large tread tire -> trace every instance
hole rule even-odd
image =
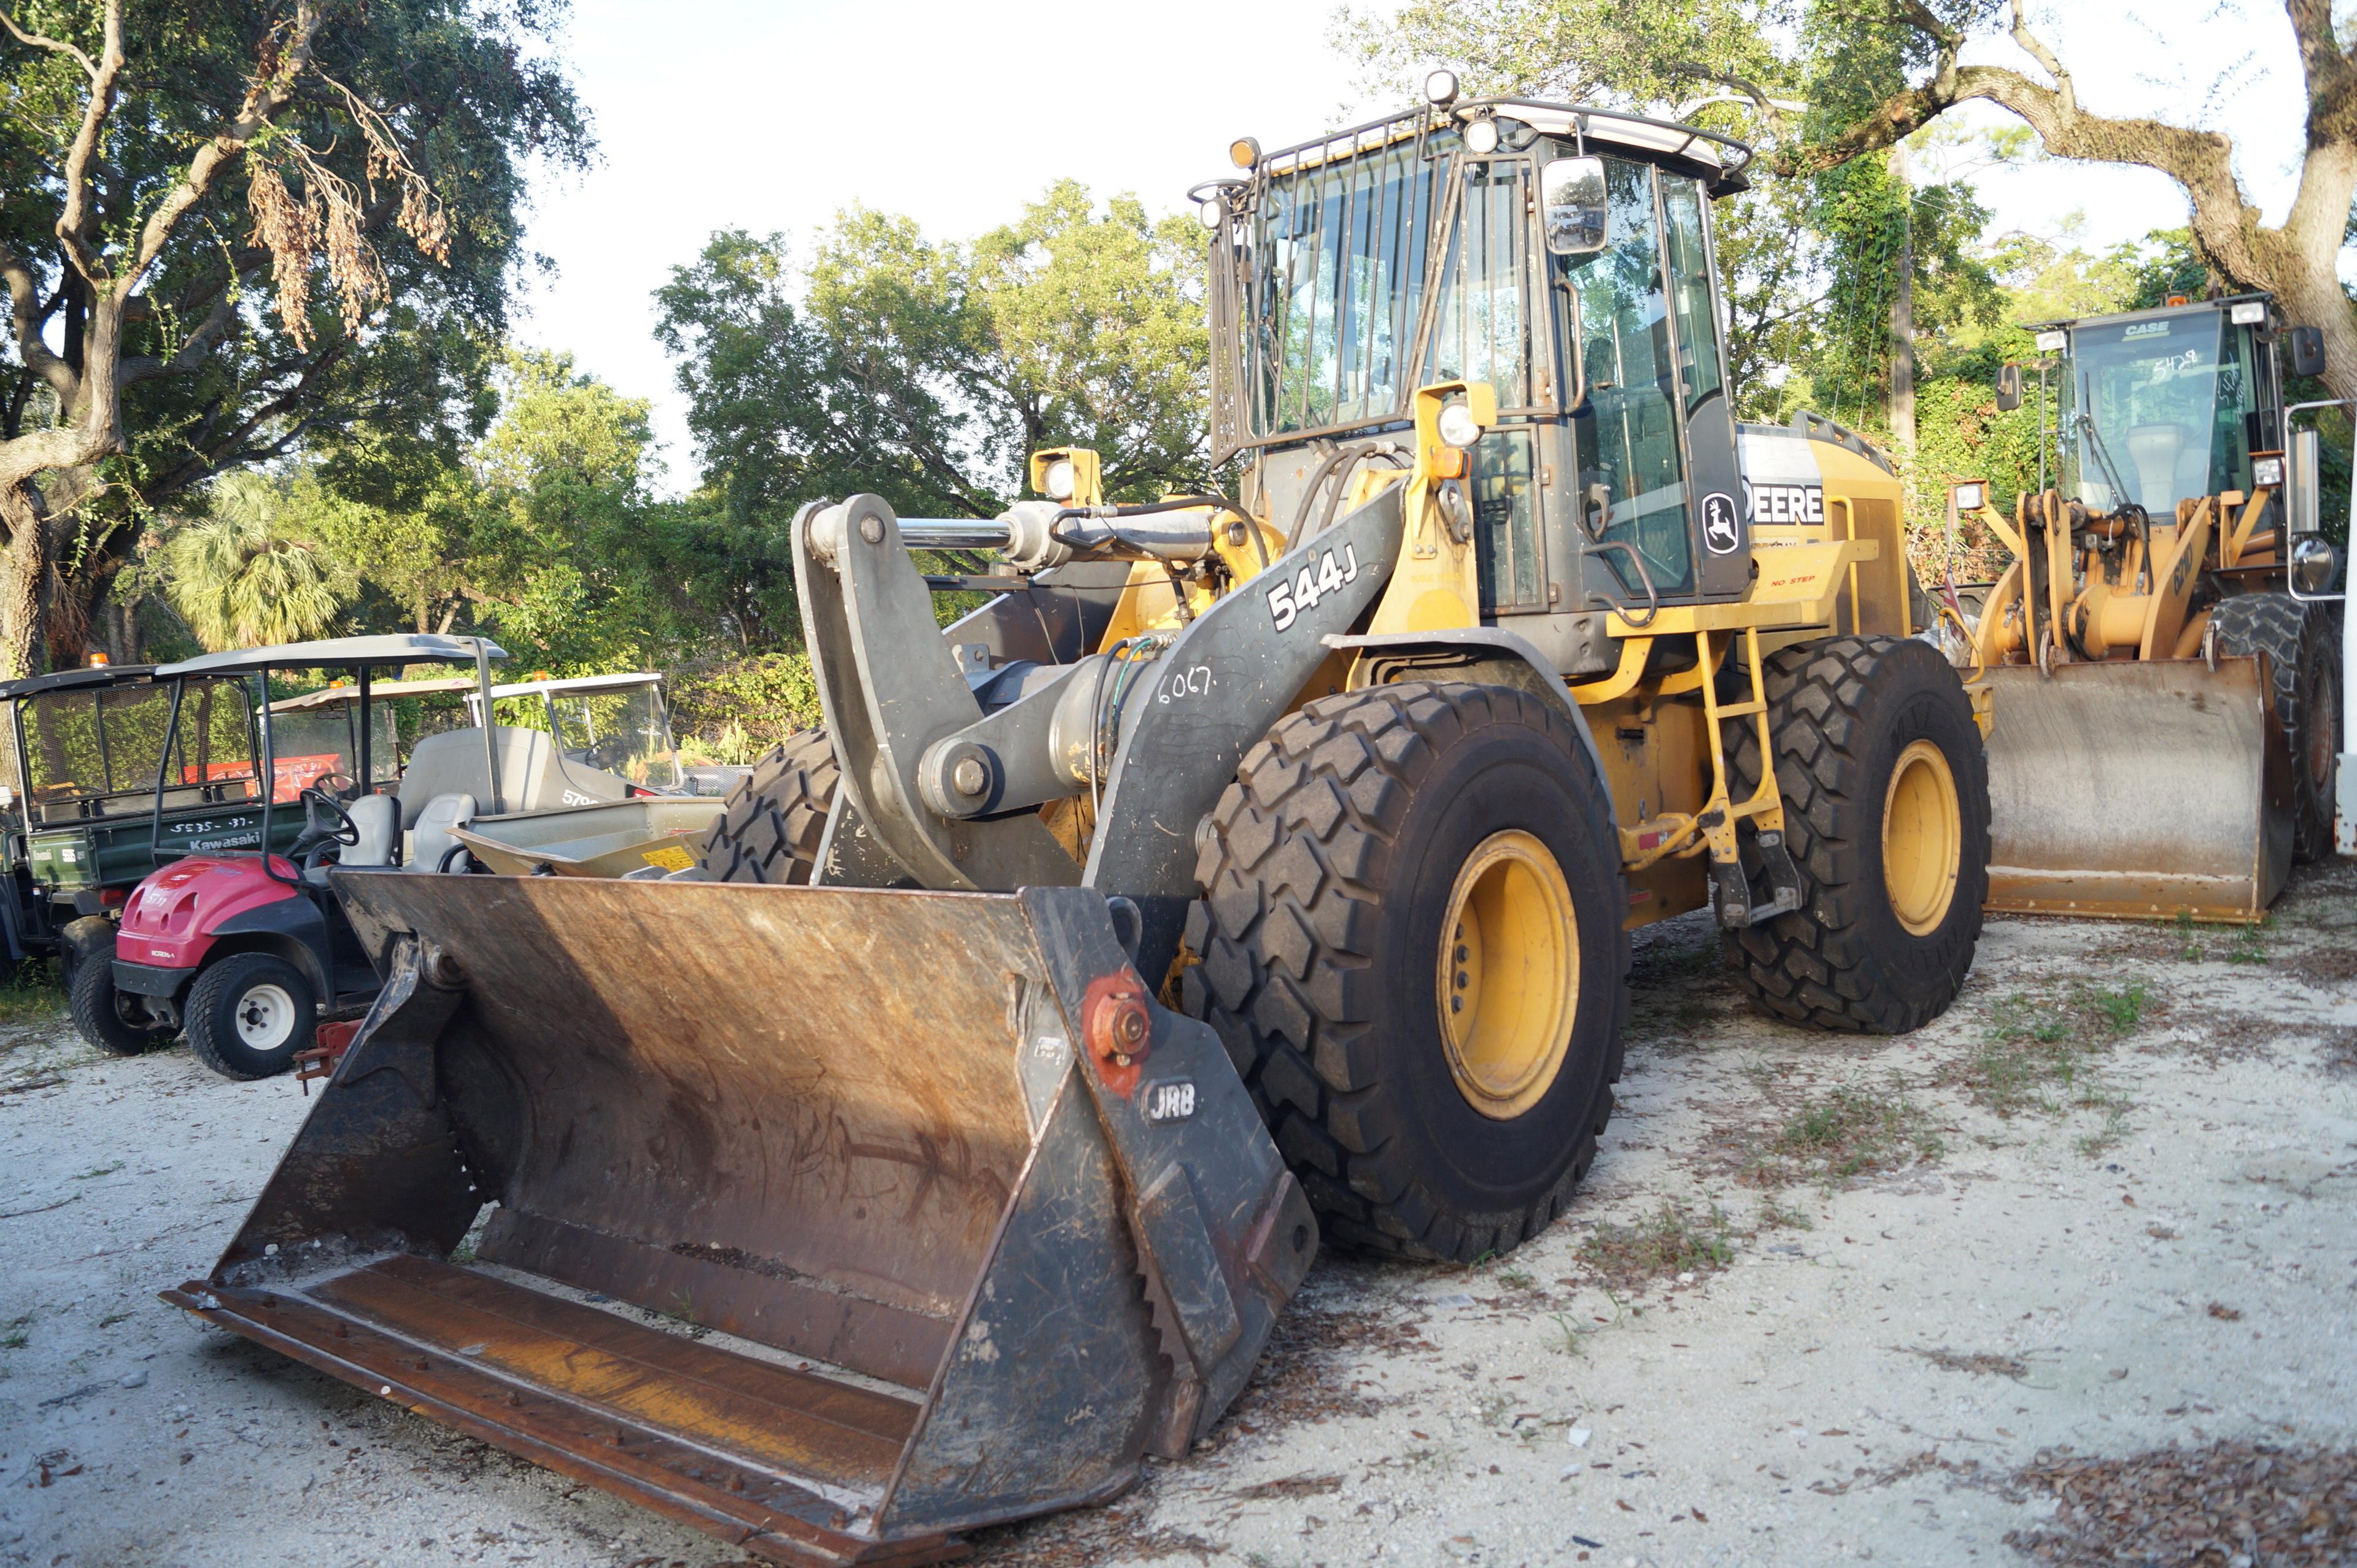
[[[2298,863],[2314,863],[2330,854],[2337,752],[2341,749],[2339,633],[2332,605],[2303,603],[2282,592],[2227,596],[2212,609],[2218,652],[2241,657],[2262,651],[2269,656],[2276,710],[2291,753],[2293,853]]]
[[[213,1070],[234,1080],[253,1080],[275,1076],[291,1069],[298,1053],[314,1044],[317,1020],[316,994],[309,980],[294,964],[271,953],[250,952],[229,955],[203,970],[190,987],[183,1011],[187,1036],[193,1054]],[[247,1002],[267,987],[282,993],[292,1010],[282,1038],[264,1049],[248,1042],[241,1034],[237,1016]]]
[[[839,780],[839,768],[828,733],[816,728],[794,735],[765,755],[728,796],[719,815],[698,846],[698,863],[707,880],[800,886],[809,884]]]
[[[172,1030],[135,1025],[123,1018],[113,977],[110,948],[87,951],[70,972],[67,986],[70,1014],[80,1035],[94,1047],[113,1056],[135,1057],[160,1046],[170,1038]]]
[[[1763,671],[1776,776],[1783,799],[1786,845],[1800,876],[1802,908],[1721,937],[1727,963],[1758,1009],[1772,1017],[1833,1030],[1896,1035],[1920,1028],[1945,1012],[1970,971],[1982,922],[1991,845],[1986,764],[1981,737],[1956,671],[1932,644],[1916,639],[1844,636],[1797,645],[1770,656]],[[1885,884],[1881,818],[1900,752],[1917,739],[1932,742],[1944,757],[1955,787],[1961,829],[1954,888],[1938,925],[1920,936],[1902,925]],[[1735,720],[1728,753],[1730,792],[1740,800],[1758,786],[1761,765],[1754,725]],[[1747,843],[1754,900],[1767,902],[1772,894]]]
[[[1628,1010],[1627,897],[1607,791],[1571,720],[1538,696],[1501,687],[1409,682],[1326,697],[1285,718],[1250,751],[1214,810],[1197,870],[1202,895],[1189,915],[1181,1005],[1214,1026],[1333,1241],[1378,1253],[1464,1262],[1508,1251],[1554,1220],[1589,1166],[1611,1110]],[[1451,888],[1473,845],[1504,828],[1524,829],[1546,844],[1566,876],[1578,929],[1579,986],[1567,1051],[1544,1096],[1511,1121],[1480,1115],[1457,1088],[1441,1045],[1434,967]]]

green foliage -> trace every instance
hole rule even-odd
[[[684,743],[692,736],[719,762],[746,762],[790,735],[823,723],[810,660],[803,653],[761,655],[675,673],[668,683],[667,697],[675,730]]]
[[[141,287],[122,346],[128,452],[103,460],[88,478],[97,490],[50,523],[63,602],[48,621],[59,661],[78,662],[88,611],[134,551],[152,517],[225,472],[299,455],[333,463],[346,443],[398,440],[448,458],[481,430],[483,371],[502,333],[519,265],[527,163],[578,166],[593,145],[568,81],[547,56],[564,9],[537,0],[483,5],[466,0],[374,0],[329,9],[292,102],[249,154],[231,159],[211,190],[183,216]],[[280,51],[296,9],[288,0],[129,0],[120,96],[95,163],[96,249],[117,266],[197,151],[234,118],[263,59]],[[11,110],[0,124],[0,243],[28,267],[33,298],[18,302],[79,365],[92,306],[90,287],[62,265],[57,236],[66,147],[79,124],[86,83],[71,59],[14,42],[0,45],[0,76]],[[332,264],[277,269],[253,231],[257,171],[267,167],[300,206],[339,179],[375,203]],[[424,231],[447,240],[440,256],[401,225],[397,189],[378,178],[357,102],[381,115],[439,208]],[[0,441],[59,424],[66,413],[11,343],[0,346]],[[25,25],[98,53],[101,6],[39,3],[14,13]],[[336,284],[360,269],[374,293],[359,318],[349,320]]]
[[[227,476],[212,491],[213,516],[178,531],[168,547],[171,601],[210,651],[259,647],[315,638],[328,628],[353,585],[346,567],[310,541],[289,533],[282,524],[282,497],[276,486],[257,475]]]
[[[907,515],[992,516],[1022,492],[1028,452],[1045,446],[1090,445],[1103,453],[1108,493],[1136,499],[1203,482],[1206,351],[1200,233],[1180,220],[1153,220],[1135,197],[1119,196],[1100,207],[1079,183],[1062,181],[1008,223],[968,243],[931,239],[911,220],[854,207],[817,237],[799,265],[780,237],[722,231],[657,294],[657,338],[673,357],[705,475],[703,492],[664,521],[659,544],[688,598],[726,624],[745,650],[771,648],[791,637],[794,614],[787,530],[796,505],[818,497],[873,491]]]

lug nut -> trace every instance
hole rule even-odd
[[[982,796],[988,785],[990,774],[979,757],[969,755],[959,759],[952,769],[952,783],[958,793],[970,797]]]

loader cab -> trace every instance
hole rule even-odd
[[[1488,382],[1497,392],[1499,419],[1474,448],[1469,491],[1477,531],[1482,618],[1529,637],[1568,675],[1610,667],[1603,611],[1742,596],[1749,582],[1749,511],[1738,464],[1708,209],[1711,197],[1739,189],[1745,149],[1704,133],[1627,115],[1511,100],[1437,108],[1254,160],[1249,179],[1224,185],[1205,209],[1214,220],[1215,442],[1219,460],[1244,455],[1263,512],[1297,540],[1329,511],[1335,453],[1405,429],[1415,387],[1455,379]]]
[[[2056,440],[2064,495],[2103,514],[2132,503],[2162,521],[2174,521],[2179,502],[2255,489],[2253,453],[2280,452],[2283,402],[2280,371],[2273,348],[2282,333],[2267,295],[2259,294],[2040,326],[2036,330],[2040,349],[2062,355],[2054,392]]]

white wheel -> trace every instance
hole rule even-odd
[[[295,1033],[297,1009],[294,997],[281,985],[265,983],[248,989],[234,1004],[235,1026],[240,1042],[253,1051],[273,1053],[283,1047]]]

